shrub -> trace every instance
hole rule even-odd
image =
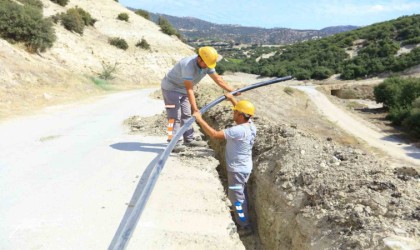
[[[51,0],[51,1],[60,5],[61,6],[66,6],[68,4],[69,0]]]
[[[392,124],[397,125],[401,125],[403,120],[410,116],[410,109],[405,107],[395,106],[396,107],[391,107],[389,113],[386,118],[392,121]]]
[[[120,13],[117,17],[118,20],[127,21],[127,23],[129,19],[129,15],[126,13]]]
[[[326,79],[332,75],[333,73],[334,72],[330,69],[329,68],[320,66],[321,67],[316,67],[313,71],[311,77],[313,79],[321,80]]]
[[[14,2],[4,1],[0,1],[0,36],[10,42],[23,42],[29,51],[32,52],[40,51],[42,52],[51,47],[56,39],[51,19],[43,19],[42,10],[31,5],[22,6]]]
[[[386,118],[391,120],[393,124],[398,125],[402,124],[402,123],[411,128],[417,124],[418,110],[420,110],[420,79],[410,78],[405,79],[397,77],[393,77],[386,80],[378,86],[374,88],[374,94],[377,102],[383,102],[385,107],[389,107],[389,114]]]
[[[50,16],[51,20],[56,24],[60,21],[61,21],[63,13],[57,13],[57,14]]]
[[[101,73],[100,75],[99,73],[99,78],[105,80],[109,80],[114,79],[114,77],[113,75],[117,70],[118,63],[114,63],[114,65],[112,65],[103,61],[102,63],[102,67],[103,69]]]
[[[408,116],[403,122],[402,124],[410,131],[415,135],[415,136],[420,137],[420,97],[419,97],[413,102],[412,106],[413,108]]]
[[[136,11],[135,10],[135,14],[139,15],[143,17],[148,20],[152,20],[151,19],[149,12],[148,12],[144,10],[140,9]]]
[[[55,23],[57,20],[61,20],[61,22],[66,29],[70,31],[73,31],[80,34],[83,34],[84,28],[86,26],[93,26],[94,24],[97,20],[93,18],[92,17],[88,12],[76,6],[77,7],[69,9],[66,13],[64,13],[58,14],[52,17]]]
[[[405,79],[398,77],[389,78],[374,88],[374,92],[375,98],[377,102],[381,102],[387,107],[407,107],[411,108],[412,104],[420,94],[420,79],[412,78]]]
[[[128,45],[126,41],[125,40],[121,38],[118,38],[114,37],[116,38],[111,38],[109,39],[109,43],[114,46],[124,50],[128,49]]]
[[[36,8],[41,9],[43,8],[43,5],[41,1],[39,0],[19,0],[17,1],[25,5],[29,5]]]
[[[141,41],[137,42],[138,43],[134,46],[142,48],[146,50],[150,50],[150,44],[143,38],[142,37]]]
[[[61,16],[61,22],[66,29],[70,31],[73,31],[80,34],[83,34],[83,32],[85,24],[81,16],[76,8],[70,8],[66,13]]]
[[[297,68],[294,73],[294,77],[295,75],[296,79],[301,80],[306,80],[310,78],[311,74],[308,70],[300,68]]]
[[[163,17],[159,17],[158,21],[158,25],[160,26],[162,32],[169,35],[174,35],[178,37],[180,39],[182,39],[181,33],[180,35],[177,30],[172,26],[168,20]]]
[[[75,7],[81,17],[83,21],[86,26],[93,26],[94,24],[97,20],[93,18],[92,17],[89,12],[88,12],[83,9],[76,6],[77,7]]]
[[[419,137],[420,137],[420,109],[413,109],[410,113],[410,114],[403,122],[403,126],[405,127],[416,136]]]

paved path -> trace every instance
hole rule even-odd
[[[86,102],[46,109],[37,115],[0,122],[0,249],[107,249],[125,213],[131,206],[130,202],[136,189],[141,188],[141,178],[150,163],[165,148],[165,137],[147,137],[139,135],[129,135],[122,125],[123,121],[131,115],[149,116],[163,111],[162,101],[152,100],[147,97],[153,90],[140,90],[109,95]],[[231,222],[226,204],[222,202],[223,191],[214,169],[207,170],[208,176],[199,175],[194,179],[191,171],[176,171],[185,169],[178,158],[170,157],[169,163],[163,171],[150,200],[152,205],[148,204],[129,245],[129,249],[171,248],[179,243],[183,245],[195,244],[196,248],[206,248],[216,243],[210,240],[202,242],[203,237],[207,239],[221,238],[224,244],[241,248],[236,238],[229,235],[229,226]],[[212,213],[206,212],[205,205],[215,203],[218,207],[211,208]],[[195,197],[206,197],[207,201],[202,202],[200,206],[193,206],[195,201],[203,201]],[[187,166],[198,173],[203,172],[198,165]],[[214,230],[202,230],[207,226]],[[191,232],[195,233],[196,237],[192,239]],[[194,193],[193,187],[199,191]],[[207,225],[199,224],[207,221]]]

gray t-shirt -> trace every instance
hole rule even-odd
[[[226,148],[226,155],[227,171],[232,172],[251,173],[252,169],[252,149],[256,135],[256,128],[251,120],[247,123],[243,124],[234,126],[230,128],[224,130],[224,134],[227,141]]]
[[[215,69],[208,69],[210,68],[202,69],[197,65],[197,55],[192,56],[188,57],[182,59],[166,74],[161,83],[161,88],[166,90],[179,92],[187,95],[186,89],[184,83],[185,80],[192,80],[194,85],[198,84],[206,74],[212,74],[216,72]]]

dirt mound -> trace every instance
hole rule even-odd
[[[296,248],[297,244],[307,245],[303,248],[345,248],[372,249],[385,246],[384,239],[390,236],[419,237],[417,212],[420,204],[416,201],[420,194],[417,187],[419,179],[416,173],[389,168],[388,163],[377,160],[370,154],[351,147],[340,145],[332,141],[322,140],[297,130],[273,124],[267,121],[256,121],[259,132],[254,151],[255,172],[251,190],[262,241],[282,249],[288,241],[291,248]],[[272,214],[284,214],[283,218]]]
[[[348,248],[367,249],[374,249],[393,246],[418,248],[420,235],[419,224],[420,198],[418,171],[409,167],[394,167],[391,163],[380,160],[355,144],[342,143],[347,140],[339,139],[341,133],[324,134],[320,137],[320,127],[314,127],[312,133],[309,124],[320,119],[315,112],[311,115],[306,114],[307,124],[299,119],[299,127],[293,124],[295,112],[293,106],[284,101],[282,105],[284,117],[275,121],[261,112],[255,121],[258,131],[256,143],[253,150],[254,168],[249,190],[255,221],[258,226],[258,233],[262,243],[268,249],[344,249]],[[232,114],[227,106],[218,106],[209,111],[204,117],[215,127],[221,129],[232,123]],[[224,143],[216,140],[210,142],[222,166],[221,174],[224,175]],[[212,95],[217,95],[219,91],[207,90],[203,85],[199,96],[203,103],[207,103],[206,99],[212,99]],[[251,94],[243,94],[245,98],[255,98]],[[301,101],[295,100],[295,104]]]
[[[146,117],[134,116],[130,117],[124,121],[124,125],[128,127],[129,128],[131,133],[144,133],[149,135],[158,136],[165,136],[167,128],[166,129],[167,123],[166,114],[167,113],[163,112],[161,114],[152,116],[150,117]]]

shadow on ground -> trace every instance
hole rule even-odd
[[[110,147],[117,150],[126,151],[134,151],[149,152],[156,153],[160,154],[164,149],[167,145],[168,144],[162,143],[151,143],[131,142],[119,142],[121,143],[117,143],[110,145]]]

